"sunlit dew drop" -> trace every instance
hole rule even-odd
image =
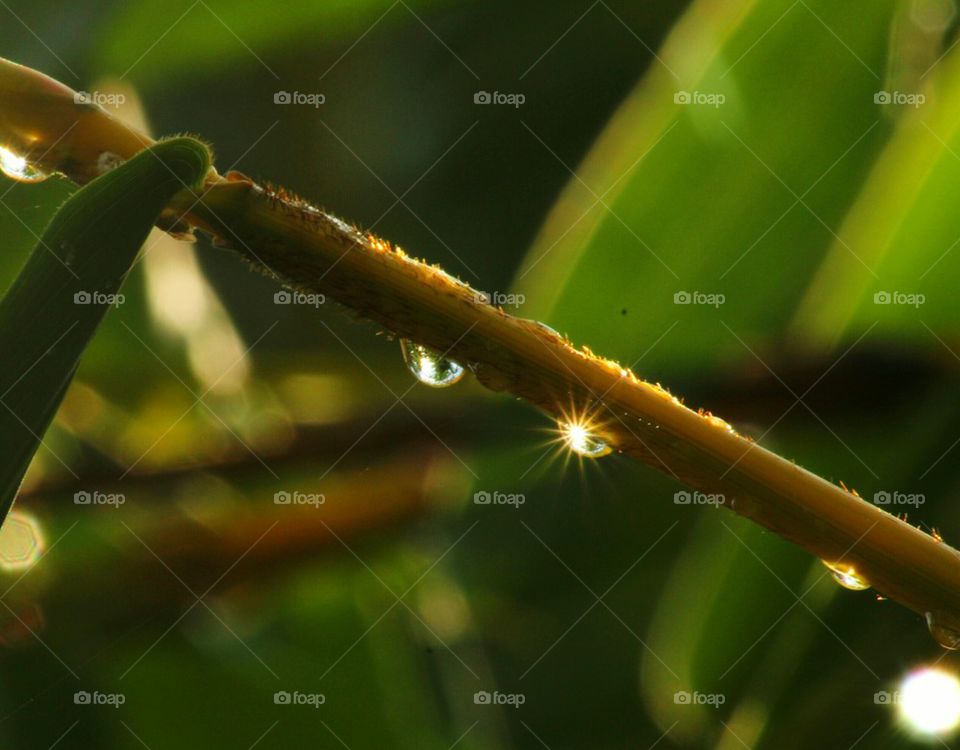
[[[559,423],[560,433],[567,447],[580,456],[588,458],[597,458],[610,454],[612,450],[609,445],[594,434],[587,425],[579,422],[568,421]]]
[[[900,720],[904,726],[916,733],[931,736],[937,736],[950,732],[960,724],[960,683],[954,675],[944,670],[931,668],[922,668],[909,673],[900,684],[896,697],[896,702]]]
[[[434,350],[430,348],[406,339],[401,339],[400,344],[404,358],[410,370],[419,381],[429,386],[439,388],[451,386],[461,380],[465,373],[464,368],[454,361],[444,357]]]
[[[23,570],[33,565],[41,556],[45,548],[44,538],[39,524],[32,516],[16,510],[12,510],[4,521],[0,531],[0,569],[8,571]]]
[[[953,650],[960,648],[960,632],[952,628],[945,625],[935,613],[931,612],[927,612],[925,616],[928,627],[931,635],[940,646],[946,649]]]
[[[0,169],[7,177],[21,182],[32,183],[40,182],[46,179],[49,175],[40,171],[30,164],[26,158],[18,155],[6,148],[0,146]]]
[[[555,329],[539,321],[534,321],[534,324],[539,328],[550,335],[562,340],[563,336]]]
[[[852,566],[845,564],[834,564],[822,561],[825,566],[829,569],[833,578],[838,584],[847,589],[857,591],[865,590],[870,588],[870,584],[860,575],[856,571]]]

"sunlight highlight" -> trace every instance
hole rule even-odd
[[[837,563],[830,563],[822,561],[825,566],[830,570],[832,576],[836,582],[844,588],[855,591],[861,591],[870,588],[870,584],[852,565]]]
[[[567,419],[558,423],[558,427],[562,440],[567,448],[581,457],[592,458],[598,458],[609,454],[613,451],[606,442],[596,435],[592,421],[584,415]]]
[[[30,183],[42,181],[48,177],[28,163],[26,158],[17,154],[5,147],[0,147],[0,171],[7,176],[17,181]]]

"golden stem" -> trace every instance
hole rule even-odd
[[[829,562],[838,563],[870,582],[880,593],[922,614],[931,612],[943,627],[960,632],[960,553],[896,517],[742,437],[720,419],[690,410],[659,386],[642,381],[613,362],[579,349],[537,322],[514,317],[488,304],[481,294],[437,268],[411,258],[384,242],[281,192],[272,192],[235,173],[223,177],[211,172],[205,192],[200,197],[185,190],[175,200],[170,210],[238,252],[257,269],[294,289],[326,295],[398,335],[426,344],[469,366],[485,387],[518,395],[561,422],[575,415],[588,418],[592,430],[615,448],[700,491],[722,495],[726,506]],[[0,62],[0,145],[23,148],[29,140],[29,154],[45,171],[60,171],[81,183],[94,174],[99,152],[108,151],[125,158],[151,141],[95,108],[78,109],[66,88],[22,67]]]

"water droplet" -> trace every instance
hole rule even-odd
[[[697,414],[706,419],[710,424],[732,434],[736,435],[737,433],[735,429],[727,422],[723,419],[711,413],[711,412],[700,409]]]
[[[848,590],[858,591],[869,589],[871,585],[851,566],[847,564],[833,564],[823,561],[823,563],[830,571],[832,576],[837,583]]]
[[[929,631],[936,642],[942,647],[949,650],[957,650],[960,646],[960,632],[943,624],[937,614],[933,612],[926,612],[925,616]]]
[[[568,421],[559,423],[560,433],[568,448],[582,457],[597,458],[609,455],[613,451],[606,442],[596,436],[587,425],[582,422]]]
[[[405,360],[410,370],[419,381],[427,385],[438,388],[451,386],[461,380],[465,373],[464,367],[447,358],[430,348],[406,339],[401,339],[401,349]]]
[[[555,329],[539,321],[534,320],[533,323],[539,328],[550,335],[559,339],[563,340],[564,337]]]
[[[0,146],[0,169],[7,177],[21,182],[32,183],[41,182],[50,176],[42,172],[30,164],[26,158],[18,155],[6,148]]]
[[[116,168],[125,162],[120,156],[114,153],[105,151],[100,154],[97,160],[97,173],[101,175]]]

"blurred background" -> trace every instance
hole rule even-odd
[[[425,388],[405,368],[398,341],[331,304],[283,304],[275,287],[224,251],[154,233],[87,354],[0,538],[0,745],[6,748],[631,748],[880,748],[950,743],[949,713],[918,725],[943,730],[932,740],[900,716],[900,681],[918,667],[957,668],[916,614],[866,592],[847,592],[802,551],[714,506],[683,502],[676,483],[621,456],[578,460],[560,446],[554,426],[527,405],[464,381],[446,391]],[[361,0],[332,2],[9,0],[0,4],[0,55],[44,71],[156,135],[192,132],[214,145],[218,164],[286,187],[504,300],[507,312],[538,319],[727,420],[762,444],[957,544],[960,328],[954,287],[960,276],[960,57],[955,0],[694,0],[690,2]],[[30,185],[0,180],[0,286],[6,288],[71,185],[57,178]]]

